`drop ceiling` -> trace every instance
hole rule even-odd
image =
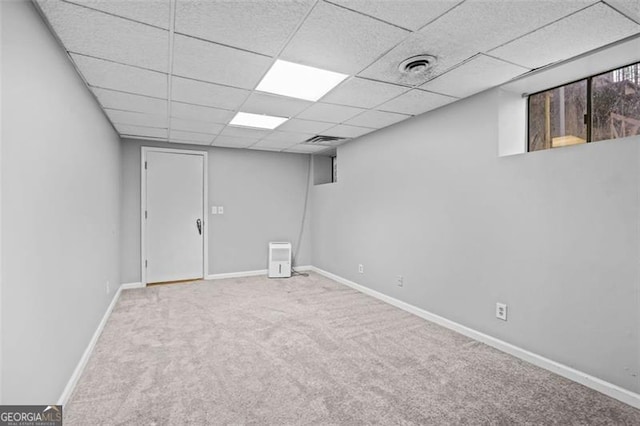
[[[191,144],[315,154],[328,147],[303,143],[318,134],[343,138],[347,141],[491,88],[535,69],[570,58],[640,33],[640,1],[634,0],[284,0],[36,0],[37,6],[118,132],[123,137]],[[259,92],[255,88],[277,59],[349,75],[347,79],[316,102]],[[290,118],[274,130],[252,129],[228,125],[238,111]],[[397,66],[406,58],[422,54],[434,55],[438,61],[419,82],[400,73]]]

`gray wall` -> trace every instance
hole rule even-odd
[[[312,241],[313,265],[477,330],[636,392],[640,391],[639,377],[639,288],[638,181],[640,137],[506,157],[497,158],[499,93],[495,89],[360,138],[339,148],[340,174],[338,184],[313,186]],[[495,319],[495,304],[499,301],[509,304],[508,323]],[[404,275],[404,288],[395,286],[395,275]],[[364,264],[364,275],[357,272],[358,263]]]
[[[118,243],[120,142],[118,137],[30,2],[19,1],[2,3],[2,266],[2,391],[4,404],[50,404],[56,402],[100,321],[119,283]],[[106,281],[111,283],[111,292],[106,291]]]
[[[209,273],[213,274],[267,269],[267,249],[269,241],[290,241],[295,247],[299,233],[304,209],[304,199],[308,181],[309,159],[308,155],[173,144],[166,144],[136,140],[122,140],[122,206],[121,219],[122,227],[121,248],[122,282],[140,282],[140,146],[159,146],[180,149],[207,150],[209,154],[208,189]],[[306,228],[295,265],[310,265],[310,218],[307,214]],[[211,205],[224,206],[224,215],[210,215]]]

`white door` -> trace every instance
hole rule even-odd
[[[203,221],[204,193],[204,159],[202,155],[152,151],[146,151],[146,233],[146,283],[174,281],[198,278],[204,278],[204,225]]]

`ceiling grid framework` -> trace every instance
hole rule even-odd
[[[236,134],[241,132],[235,132],[236,135],[229,135],[229,130],[226,134],[221,134],[213,140],[212,145],[216,146],[237,147],[233,145],[239,142],[239,148],[246,148],[255,147],[255,149],[261,149],[258,145],[269,133],[265,134],[261,137],[252,138]],[[278,48],[278,54],[271,58],[270,67],[275,63],[283,49],[285,48],[291,39],[298,31],[309,15],[313,10],[319,0],[313,0],[308,3],[302,19],[298,22],[293,30],[281,44]],[[272,110],[276,104],[281,103],[276,99],[282,99],[282,103],[291,98],[280,97],[274,94],[271,102],[258,110],[251,111],[251,113],[259,113],[274,116],[279,116],[277,111]],[[248,96],[239,107],[237,112],[249,112],[242,109],[249,99]],[[284,149],[290,148],[289,142],[282,141],[280,142],[285,144]],[[258,10],[253,9],[255,13],[265,7],[264,2]],[[265,76],[269,69],[266,69],[262,74],[261,79]],[[263,146],[262,149],[275,150],[271,147],[268,147]],[[244,8],[236,3],[234,8]],[[261,3],[257,2],[258,6]],[[311,148],[318,148],[316,147],[308,147]],[[258,93],[254,91],[253,94]],[[233,139],[235,137],[240,139]],[[257,82],[254,89],[258,84]]]
[[[291,152],[316,153],[328,147],[303,143],[315,135],[335,136],[347,141],[510,81],[523,74],[633,36],[640,35],[640,3],[636,0],[439,0],[429,1],[407,0],[244,0],[240,1],[156,0],[137,1],[81,0],[36,0],[39,10],[120,135],[124,137],[192,144]],[[345,74],[349,76],[316,102],[260,92],[255,88],[277,59]],[[289,118],[273,130],[239,127],[229,124],[238,111]],[[398,65],[409,57],[428,53],[437,60],[423,77],[400,72]]]

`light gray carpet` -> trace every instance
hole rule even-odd
[[[66,425],[121,424],[259,424],[558,424],[640,424],[640,411],[589,389],[312,273],[308,276],[275,281],[262,277],[197,282],[124,291],[64,412]]]

